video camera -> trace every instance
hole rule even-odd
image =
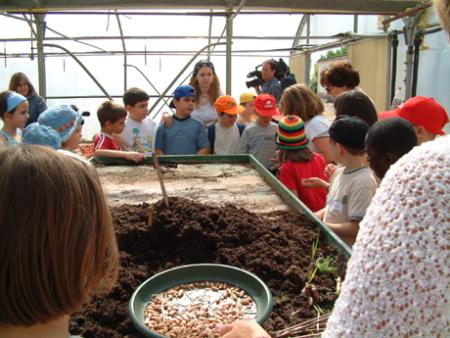
[[[288,65],[281,58],[277,61],[273,59],[272,60],[275,66],[275,76],[279,81],[283,81],[289,74],[290,76],[290,70]],[[260,72],[259,68],[263,65],[261,64],[257,66],[256,66],[254,71],[250,72],[247,74],[247,78],[252,78],[251,80],[247,81],[246,80],[246,85],[248,88],[257,86],[262,84],[264,81],[262,78],[261,70]]]

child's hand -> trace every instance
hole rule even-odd
[[[132,161],[136,163],[139,163],[143,161],[145,157],[145,155],[141,153],[137,152],[128,152],[125,156],[126,159]]]
[[[162,116],[161,123],[166,124],[164,125],[168,128],[171,128],[173,125],[173,119],[168,112],[164,112]]]
[[[303,187],[310,188],[323,188],[328,189],[329,183],[320,178],[316,177],[310,177],[312,178],[307,178],[301,179],[301,183]]]
[[[325,171],[324,172],[327,177],[331,177],[335,171],[337,166],[335,164],[331,163],[330,163],[325,167]]]
[[[216,324],[216,329],[220,335],[224,338],[270,338],[269,334],[259,326],[256,322],[252,321],[237,321],[233,323],[225,325]]]

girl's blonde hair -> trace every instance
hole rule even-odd
[[[319,96],[313,92],[304,84],[296,84],[290,86],[284,90],[281,99],[281,111],[283,115],[295,115],[300,117],[304,122],[308,121],[314,117],[314,116],[322,114],[324,110],[324,106]]]
[[[83,303],[89,300],[93,292],[108,289],[115,282],[118,266],[118,257],[116,241],[110,214],[99,180],[94,168],[76,159],[67,157],[49,148],[35,145],[24,145],[19,147],[8,147],[0,150],[0,222],[2,234],[0,240],[0,325],[27,326],[46,322],[77,311]]]
[[[213,80],[209,89],[208,93],[208,97],[211,104],[214,104],[217,99],[220,95],[220,83],[218,78],[213,68],[209,67],[205,65],[206,66],[204,66],[200,68],[206,67],[210,68],[212,70],[213,74]],[[191,77],[189,85],[190,85],[195,88],[196,94],[195,100],[196,102],[197,107],[199,103],[199,98],[201,94],[199,82],[197,78],[197,73],[193,73],[196,74]]]

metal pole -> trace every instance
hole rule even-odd
[[[38,67],[39,89],[39,95],[46,98],[46,70],[45,63],[44,46],[43,42],[45,35],[45,28],[46,24],[45,19],[45,14],[34,14],[36,23],[37,45]]]
[[[226,94],[231,95],[232,91],[231,87],[232,81],[232,36],[233,24],[232,9],[228,15],[227,14],[226,21]]]
[[[124,59],[123,69],[124,75],[124,93],[127,89],[127,66],[126,68],[127,62],[127,51],[123,34],[123,32],[119,15],[117,13],[116,15],[117,21],[122,43]]]
[[[414,17],[408,17],[403,19],[405,23],[404,32],[405,43],[407,46],[407,51],[405,63],[406,68],[405,75],[405,96],[404,101],[412,97],[412,88],[414,65],[414,41],[417,25],[422,15],[419,11]]]
[[[208,45],[212,44],[211,43],[211,41],[212,35],[211,37],[212,31],[212,27],[213,17],[211,14],[210,18],[209,22],[208,37]],[[211,56],[211,49],[212,48],[208,47],[207,60],[210,60]],[[210,10],[210,11],[212,15],[213,11],[213,10]]]

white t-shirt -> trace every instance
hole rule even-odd
[[[216,123],[215,126],[214,154],[219,155],[225,155],[236,154],[239,142],[240,136],[239,129],[236,124],[229,128],[225,128]]]
[[[215,108],[209,101],[205,101],[207,102],[204,102],[194,109],[192,113],[191,112],[191,117],[201,122],[202,124],[205,128],[217,122],[218,120],[218,116]]]
[[[316,115],[310,120],[305,122],[305,129],[306,135],[309,141],[310,141],[308,145],[309,149],[313,152],[318,152],[318,151],[313,142],[312,143],[313,139],[323,137],[329,137],[328,131],[331,124],[329,120],[322,115]]]
[[[351,221],[360,221],[362,220],[375,192],[377,188],[377,181],[369,168],[365,167],[347,171],[343,167],[337,167],[332,179],[327,197],[327,207],[324,219],[324,223],[343,223]]]
[[[149,156],[153,150],[156,133],[157,125],[155,121],[148,117],[140,122],[134,120],[128,116],[127,117],[125,123],[125,127],[121,135],[126,143],[129,150],[148,154]]]

